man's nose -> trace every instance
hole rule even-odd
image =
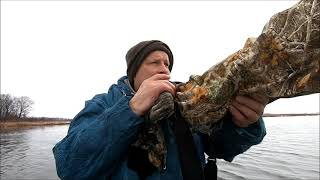
[[[161,63],[161,68],[160,66],[159,73],[162,74],[168,74],[169,76],[170,72],[169,69],[167,65],[163,63]]]

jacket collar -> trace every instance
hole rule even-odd
[[[122,93],[126,96],[132,96],[130,97],[134,96],[135,92],[136,93],[132,87],[131,86],[127,76],[125,76],[121,77],[118,81],[117,84]]]

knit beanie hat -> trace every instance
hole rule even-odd
[[[164,43],[158,40],[150,40],[148,41],[143,41],[137,44],[128,50],[127,55],[126,53],[127,71],[127,75],[130,83],[133,87],[133,81],[136,74],[140,66],[148,55],[152,52],[158,50],[166,52],[169,58],[170,63],[169,68],[170,72],[171,71],[173,64],[173,55],[169,47]]]

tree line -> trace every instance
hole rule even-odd
[[[34,103],[34,101],[29,98],[30,97],[24,96],[16,97],[9,94],[0,94],[0,120],[4,120],[21,118],[25,118],[30,112]]]

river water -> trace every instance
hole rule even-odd
[[[298,116],[296,117],[276,117],[264,118],[267,130],[267,134],[262,143],[252,147],[246,152],[236,157],[232,163],[227,162],[222,160],[218,160],[218,165],[219,171],[218,173],[219,179],[250,179],[269,180],[284,179],[291,180],[296,179],[319,180],[319,120],[320,116]],[[0,159],[0,180],[30,179],[34,180],[55,179],[59,179],[56,174],[55,164],[52,152],[52,147],[67,134],[68,125],[61,125],[59,126],[50,126],[38,128],[1,132],[0,150],[1,154]]]

